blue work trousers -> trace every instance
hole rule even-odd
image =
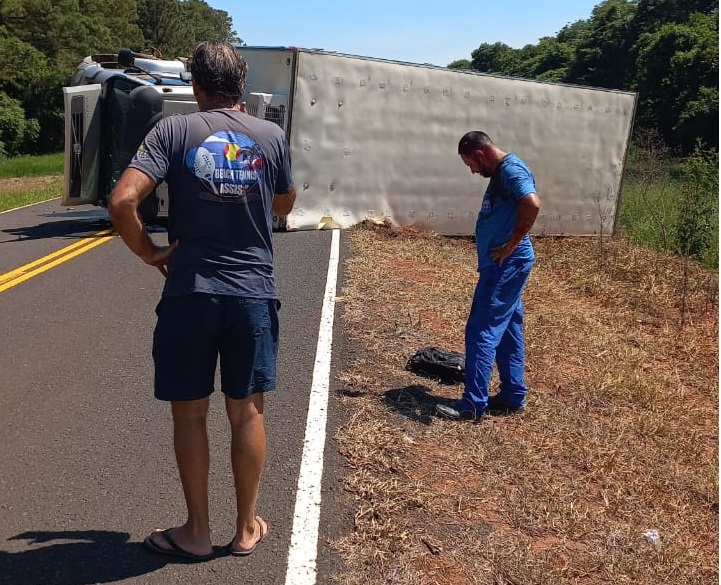
[[[524,407],[527,390],[524,382],[525,356],[523,325],[523,311],[521,296],[534,262],[507,260],[502,266],[494,265],[483,268],[476,287],[465,333],[465,389],[464,396],[474,404],[477,412],[484,412],[486,408],[494,361],[497,365],[500,381],[500,400],[513,407]]]

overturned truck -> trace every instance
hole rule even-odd
[[[632,129],[637,96],[633,93],[497,76],[475,72],[290,47],[238,47],[249,65],[245,100],[248,113],[277,123],[288,135],[298,199],[290,215],[274,224],[285,229],[345,228],[367,219],[383,219],[398,225],[414,225],[448,235],[472,235],[484,185],[469,173],[457,154],[458,139],[469,130],[484,130],[505,150],[516,152],[533,167],[543,205],[533,233],[581,235],[613,232],[623,169]],[[148,130],[163,116],[187,113],[197,109],[184,60],[162,60],[124,50],[118,54],[89,56],[80,64],[69,87],[64,88],[66,116],[65,181],[62,205],[105,204],[112,188]],[[171,206],[165,185],[159,185],[155,194],[144,201],[141,216],[149,223]]]

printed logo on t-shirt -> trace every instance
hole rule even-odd
[[[202,182],[205,187],[202,197],[218,201],[235,201],[256,199],[260,197],[260,183],[263,164],[262,150],[252,139],[243,134],[225,131],[220,131],[207,138],[200,146],[191,149],[186,153],[185,162],[188,169]]]
[[[481,208],[481,214],[484,215],[491,213],[493,207],[490,193],[487,191],[484,195]]]

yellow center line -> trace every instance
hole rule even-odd
[[[22,266],[4,274],[0,275],[0,293],[1,293],[71,259],[116,237],[116,232],[112,228],[98,232],[64,248]]]

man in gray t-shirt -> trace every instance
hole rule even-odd
[[[276,298],[272,260],[272,229],[271,202],[275,193],[287,193],[291,186],[290,160],[285,135],[279,126],[232,109],[216,109],[161,119],[149,134],[129,165],[147,175],[156,183],[166,179],[169,190],[169,241],[181,243],[171,256],[169,275],[163,292],[164,297],[199,292],[263,298]]]
[[[212,41],[199,44],[191,59],[192,84],[200,112],[164,118],[150,131],[112,193],[108,208],[116,229],[131,250],[167,277],[157,312],[158,317],[153,340],[156,397],[172,404],[175,453],[187,506],[187,521],[181,526],[153,532],[144,540],[147,547],[157,553],[200,562],[214,557],[210,534],[208,495],[209,450],[206,421],[219,357],[222,389],[231,426],[231,458],[235,481],[237,508],[236,533],[226,552],[242,556],[252,553],[268,531],[268,523],[255,514],[260,478],[265,460],[266,441],[263,414],[263,394],[275,388],[278,335],[278,303],[273,269],[272,214],[287,216],[295,200],[287,138],[277,125],[247,115],[239,101],[244,92],[247,64],[231,44]],[[169,246],[156,246],[137,215],[138,204],[163,180],[169,185]]]

